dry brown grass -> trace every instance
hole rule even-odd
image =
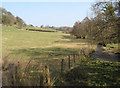
[[[34,63],[35,62],[31,60],[30,59],[27,63],[21,60],[19,60],[14,62],[12,61],[8,61],[7,58],[9,56],[5,56],[7,57],[4,57],[2,63],[3,63],[2,66],[2,74],[3,72],[2,77],[3,82],[2,80],[3,87],[4,86],[38,86],[42,85],[39,83],[43,83],[40,81],[45,81],[40,79],[45,75],[43,73],[44,71],[42,66],[37,64],[36,66]]]

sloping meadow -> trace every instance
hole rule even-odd
[[[50,71],[50,77],[51,79],[55,79],[56,76],[61,73],[61,60],[64,59],[64,69],[68,69],[70,64],[70,68],[75,66],[73,59],[74,59],[74,55],[76,55],[76,62],[78,62],[79,64],[80,59],[79,59],[81,51],[81,49],[87,51],[85,51],[86,55],[88,55],[91,49],[91,48],[88,43],[87,40],[83,39],[77,39],[69,34],[65,34],[61,32],[43,32],[33,31],[21,30],[14,27],[7,26],[3,26],[2,33],[2,44],[3,62],[4,62],[3,69],[5,74],[3,76],[4,80],[5,80],[3,84],[6,85],[38,85],[40,84],[40,80],[42,80],[39,75],[40,75],[41,71],[43,71],[44,73],[45,66],[48,66]],[[37,81],[33,83],[31,77],[33,78],[36,73],[38,73],[36,79],[39,79],[39,82]],[[12,77],[13,78],[10,80],[8,82],[9,76]],[[4,78],[6,74],[9,75],[8,77],[7,75],[8,78]],[[20,75],[22,77],[16,79],[15,78]],[[27,79],[29,79],[28,83],[24,83]],[[14,67],[16,68],[11,70],[13,70],[14,71],[9,70]],[[13,74],[10,72],[14,72],[13,75],[10,75],[9,73]],[[20,83],[17,82],[17,79],[19,79],[19,81]],[[70,63],[68,59],[70,56]],[[17,74],[16,76],[15,73],[17,71],[18,76]],[[31,72],[32,74],[33,76],[31,76]],[[26,79],[25,77],[29,77]],[[36,72],[34,75],[33,74],[35,72]],[[92,47],[95,48],[95,46]],[[18,70],[15,69],[20,69]],[[11,81],[11,80],[12,80],[12,84]]]

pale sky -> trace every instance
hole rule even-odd
[[[45,0],[46,2],[39,1],[40,2],[28,2],[26,1],[28,0],[24,0],[27,2],[18,2],[14,2],[14,0],[9,0],[12,2],[8,2],[8,0],[4,0],[6,1],[2,2],[2,7],[6,9],[8,11],[10,11],[13,15],[21,17],[27,24],[33,24],[35,26],[45,25],[56,26],[70,26],[72,27],[76,21],[81,21],[87,16],[91,14],[91,10],[90,8],[93,3],[92,1],[88,2],[88,0],[84,2],[80,1],[81,2],[72,2],[72,0],[69,0],[71,2],[67,2],[68,0],[66,2],[53,2],[50,0],[52,2],[47,2],[48,1],[46,0]]]
[[[2,0],[2,2],[92,2],[97,0]],[[102,1],[104,0],[99,0]]]

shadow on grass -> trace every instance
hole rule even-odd
[[[63,59],[67,58],[67,56],[72,54],[76,52],[76,49],[66,48],[52,47],[50,48],[31,48],[25,49],[13,50],[11,54],[12,55],[17,55],[15,56],[19,57],[19,55],[23,56],[23,59],[26,59],[25,56],[30,58],[31,59],[35,61],[35,63],[38,63],[44,65],[48,65],[50,68],[51,76],[54,77],[59,75],[57,74],[59,74],[61,70],[60,71],[61,67],[61,59]]]
[[[76,50],[77,49],[66,48],[52,47],[50,48],[30,48],[26,49],[12,50],[12,53],[10,54],[14,54],[19,55],[20,54],[24,56],[28,56],[35,59],[40,58],[48,58],[46,59],[56,57],[67,56],[74,53]]]
[[[119,66],[120,68],[120,63],[118,62],[104,62],[90,61],[86,61],[88,62],[84,62],[82,65],[82,63],[76,68],[72,69],[69,71],[68,71],[61,76],[62,81],[60,80],[57,81],[56,85],[59,85],[59,81],[61,85],[68,86],[68,85],[73,86],[120,86],[120,74],[119,76],[120,71]]]
[[[70,41],[55,41],[55,43],[88,43],[87,40],[88,39],[76,39],[75,37],[66,35],[64,35],[63,34],[62,39],[68,39]],[[85,44],[78,44],[81,45],[87,45]]]

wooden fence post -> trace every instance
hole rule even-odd
[[[61,74],[64,70],[64,59],[62,59],[61,62]]]
[[[70,54],[68,57],[68,68],[70,69],[71,66],[69,65],[71,64],[70,61]]]
[[[16,85],[20,83],[19,82],[20,79],[18,79],[19,75],[18,77],[18,66],[15,66],[15,79]]]
[[[15,86],[15,68],[14,64],[9,64],[9,73],[10,71],[9,75],[11,76],[10,80],[11,82],[11,86]]]
[[[76,59],[75,58],[75,54],[71,55],[73,56],[73,68],[75,65]]]
[[[15,65],[15,80],[17,87],[19,85],[20,81],[19,72],[20,68],[20,64],[18,60],[16,67]]]
[[[50,76],[49,67],[47,66],[45,66],[45,84],[46,86],[50,86]]]
[[[76,62],[75,57],[75,53],[73,56],[74,61],[74,65]]]

